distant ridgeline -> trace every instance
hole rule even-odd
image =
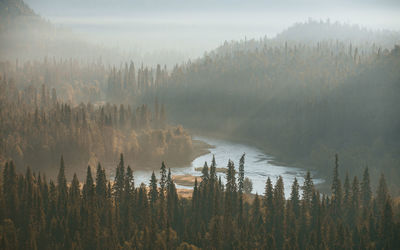
[[[0,160],[13,159],[22,166],[30,165],[34,169],[42,171],[48,170],[47,174],[54,174],[54,168],[57,164],[59,156],[63,154],[70,159],[75,171],[79,173],[79,168],[88,164],[95,165],[97,161],[112,162],[123,151],[127,161],[136,168],[146,168],[158,163],[162,160],[168,160],[182,163],[190,160],[192,149],[192,139],[181,126],[169,126],[167,122],[165,108],[155,100],[153,113],[147,105],[143,105],[133,108],[129,105],[94,104],[88,103],[79,105],[68,103],[63,103],[57,95],[55,88],[50,89],[43,84],[39,91],[34,84],[28,84],[24,86],[21,82],[25,80],[23,76],[17,75],[16,80],[4,78],[0,79]],[[79,83],[71,91],[80,92]],[[42,77],[31,72],[34,80]]]
[[[369,171],[365,168],[363,176],[360,180],[356,176],[351,180],[347,174],[343,186],[339,177],[339,167],[337,157],[332,179],[331,195],[321,195],[315,187],[309,171],[301,187],[295,177],[290,193],[290,198],[286,200],[282,177],[278,178],[274,184],[267,177],[264,196],[244,194],[244,157],[240,160],[238,176],[231,160],[227,168],[225,185],[217,178],[215,161],[202,172],[201,182],[195,182],[191,199],[180,197],[170,173],[162,162],[159,181],[153,173],[149,180],[149,185],[135,183],[135,174],[130,166],[126,166],[122,154],[112,183],[106,176],[105,169],[98,163],[96,174],[88,167],[85,181],[81,183],[76,175],[68,182],[65,173],[66,167],[62,157],[56,182],[47,180],[43,174],[34,172],[28,167],[25,174],[17,173],[13,162],[7,162],[2,168],[3,173],[0,184],[0,249],[21,249],[176,249],[180,250],[211,249],[400,249],[400,209],[398,200],[394,201],[388,193],[385,178],[381,176],[376,193],[371,191]]]

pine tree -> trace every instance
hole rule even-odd
[[[151,177],[150,183],[149,186],[150,206],[153,210],[154,208],[156,203],[159,195],[158,193],[157,180],[154,172],[153,170]]]
[[[360,205],[360,189],[358,179],[356,175],[353,180],[351,194],[351,208],[349,217],[350,223],[353,227],[358,224],[358,216]]]
[[[232,193],[236,192],[237,187],[236,184],[236,178],[235,176],[236,172],[234,166],[234,164],[230,159],[228,163],[228,168],[226,176],[227,183],[226,184],[226,190],[228,193]]]
[[[338,165],[338,156],[336,153],[335,158],[335,164],[333,176],[332,187],[331,186],[332,192],[332,199],[333,215],[335,216],[334,218],[341,215],[342,195],[342,193],[341,182],[339,178]]]
[[[265,191],[264,196],[264,203],[266,218],[266,222],[265,224],[266,228],[266,232],[269,233],[272,231],[272,227],[274,212],[274,192],[273,188],[272,183],[269,177],[268,176],[266,183]]]
[[[369,209],[372,195],[372,193],[370,185],[370,179],[368,167],[366,167],[363,175],[363,179],[361,185],[361,198],[364,209]]]
[[[236,172],[234,167],[234,163],[230,160],[228,162],[228,169],[226,175],[225,206],[225,213],[229,213],[229,216],[234,216],[236,213],[237,197],[236,193],[237,189],[236,180],[236,176],[235,178]]]
[[[83,187],[83,198],[85,202],[87,202],[91,203],[94,201],[95,193],[95,187],[92,175],[90,166],[88,166],[87,169],[86,181]]]
[[[69,193],[70,202],[73,204],[78,204],[78,202],[80,198],[80,184],[76,174],[74,173],[72,181],[70,186]]]
[[[216,169],[216,165],[215,156],[213,155],[212,161],[210,167],[210,179],[211,183],[217,182]]]
[[[291,207],[296,218],[299,216],[300,208],[300,204],[299,189],[299,185],[296,177],[295,176],[294,181],[292,187],[292,189],[290,197],[290,201]]]
[[[66,211],[67,203],[67,181],[65,175],[65,168],[63,156],[61,156],[59,173],[58,174],[57,180],[58,184],[57,188],[58,192],[58,203],[57,201],[58,206],[58,210],[61,214],[65,215]]]
[[[163,161],[161,166],[160,173],[160,197],[161,201],[163,201],[165,197],[165,189],[166,185],[167,177],[166,167],[164,161]]]
[[[245,158],[245,154],[243,154],[240,159],[239,164],[238,186],[239,198],[239,207],[238,212],[239,210],[238,218],[238,222],[239,226],[242,226],[243,224],[243,200],[244,182],[244,170]]]
[[[264,239],[262,237],[263,228],[262,227],[264,223],[263,224],[263,219],[262,217],[260,200],[258,194],[256,193],[252,206],[251,210],[251,219],[250,223],[251,227],[250,237],[251,243],[252,248],[260,248],[262,247],[262,243]]]
[[[393,249],[394,243],[393,245],[394,236],[393,231],[394,233],[393,213],[391,201],[390,199],[386,199],[381,215],[382,219],[380,220],[379,231],[379,235],[380,247],[383,249]]]
[[[207,185],[209,180],[209,169],[207,163],[208,162],[205,162],[203,167],[202,170],[202,177],[201,175],[203,185]]]
[[[107,193],[107,182],[105,174],[105,170],[102,168],[100,162],[97,167],[96,176],[96,192],[97,198],[98,196],[100,200],[103,201],[106,199]]]
[[[116,170],[116,174],[115,181],[113,187],[115,196],[115,200],[119,206],[121,202],[124,189],[125,181],[125,175],[124,158],[122,153],[120,156],[120,161]]]
[[[18,212],[17,210],[18,206],[17,185],[17,176],[14,163],[13,164],[13,161],[6,163],[3,174],[3,190],[4,194],[3,195],[5,199],[5,204],[6,216],[14,221],[16,220]]]
[[[350,211],[352,206],[351,199],[351,189],[349,177],[347,172],[346,175],[344,185],[343,206],[344,215],[345,215],[346,222],[350,222],[349,215],[350,217]]]
[[[314,185],[311,176],[311,174],[308,170],[307,173],[305,177],[303,186],[302,187],[303,192],[302,197],[302,198],[305,203],[308,208],[311,201],[313,192],[314,192]]]
[[[274,201],[274,206],[273,225],[275,233],[274,237],[275,237],[276,244],[278,248],[282,248],[283,244],[284,237],[284,222],[285,200],[283,179],[280,175],[274,187],[274,192],[273,197]]]
[[[386,200],[389,199],[388,189],[387,187],[385,178],[383,174],[381,174],[379,181],[378,187],[376,193],[376,201],[378,209],[378,213],[381,213],[383,209],[384,209],[386,204]]]
[[[238,184],[238,190],[241,195],[243,192],[244,175],[244,168],[245,158],[245,154],[243,154],[240,159],[239,166]]]

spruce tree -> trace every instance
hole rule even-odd
[[[300,204],[299,189],[299,185],[296,177],[295,177],[293,182],[292,187],[290,198],[290,201],[291,207],[296,218],[299,216],[300,208]]]
[[[98,163],[96,174],[96,192],[97,198],[98,196],[100,200],[103,201],[106,199],[107,193],[107,182],[105,174],[105,170],[102,168],[100,163]]]
[[[155,175],[154,170],[152,173],[150,182],[149,187],[150,205],[151,208],[154,209],[155,205],[159,195],[158,194],[157,180]]]
[[[160,195],[161,201],[163,201],[165,197],[165,189],[166,185],[167,177],[166,167],[164,161],[163,161],[161,166],[160,173]]]
[[[364,209],[368,209],[370,206],[371,199],[372,197],[372,193],[370,185],[370,179],[368,167],[366,167],[364,171],[363,178],[361,185],[361,198]]]
[[[383,174],[381,174],[379,181],[378,187],[376,193],[376,201],[378,209],[378,213],[381,213],[384,208],[386,204],[386,201],[389,197],[388,190],[385,178]]]
[[[338,163],[338,156],[336,153],[335,158],[335,165],[333,175],[332,185],[331,189],[332,193],[332,206],[334,218],[341,215],[342,195],[342,191],[341,182],[339,178]]]
[[[209,180],[209,169],[207,163],[208,162],[205,162],[203,167],[202,170],[202,177],[201,175],[203,185],[207,185]]]
[[[350,225],[354,226],[357,225],[358,221],[358,216],[360,205],[360,191],[359,182],[357,176],[355,176],[353,180],[351,192],[351,206],[349,218],[350,221]]]
[[[58,186],[57,184],[58,198],[57,205],[58,203],[58,209],[59,213],[64,214],[66,213],[67,201],[67,193],[68,195],[67,188],[67,181],[65,175],[65,168],[63,156],[61,156],[59,174],[58,172],[57,180]]]
[[[276,243],[277,248],[282,248],[284,239],[284,222],[285,200],[283,179],[280,175],[274,187],[274,207],[273,224],[275,233],[274,235]]]
[[[121,202],[124,189],[125,181],[125,173],[124,158],[122,153],[120,156],[120,161],[116,170],[115,182],[114,183],[113,188],[115,196],[115,200],[119,206]]]
[[[302,194],[302,198],[305,203],[307,206],[308,207],[311,201],[313,192],[314,192],[314,186],[311,175],[310,171],[307,171],[307,173],[305,177],[303,186],[302,187],[303,192]]]
[[[238,183],[238,190],[241,195],[243,192],[244,176],[244,170],[245,158],[245,154],[243,154],[240,159],[239,166]]]
[[[210,180],[212,184],[213,182],[213,185],[216,181],[217,183],[216,169],[216,165],[215,156],[213,155],[212,161],[210,167]]]
[[[91,171],[91,167],[89,166],[88,165],[87,170],[86,181],[83,188],[83,197],[85,201],[90,203],[94,201],[95,191],[95,187]]]
[[[265,191],[264,196],[264,203],[266,218],[266,222],[265,224],[266,228],[266,232],[269,233],[272,231],[272,227],[274,212],[274,192],[273,188],[272,183],[269,177],[268,176],[266,183]]]

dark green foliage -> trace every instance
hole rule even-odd
[[[361,186],[361,198],[362,204],[365,209],[369,209],[372,197],[372,193],[370,183],[370,178],[369,171],[368,167],[366,167],[364,172],[362,181]]]
[[[245,154],[243,154],[240,159],[239,165],[238,182],[238,192],[241,193],[243,192],[244,184],[244,168],[245,158]]]
[[[196,178],[191,200],[179,197],[170,171],[162,164],[161,176],[165,175],[163,197],[153,172],[148,190],[145,184],[135,187],[133,170],[128,166],[125,170],[122,156],[116,170],[122,186],[114,185],[114,193],[100,163],[97,168],[95,183],[93,179],[91,168],[87,168],[86,179],[82,188],[75,174],[69,186],[63,174],[64,165],[62,161],[56,185],[52,180],[48,183],[41,173],[37,175],[28,168],[25,175],[17,174],[13,162],[7,162],[4,167],[0,197],[0,249],[195,249],[196,247],[206,249],[398,249],[400,243],[398,235],[400,231],[400,210],[389,194],[383,174],[375,196],[361,195],[368,190],[368,171],[364,176],[362,190],[356,176],[350,185],[350,179],[346,175],[341,214],[334,213],[338,207],[336,198],[338,194],[338,172],[336,163],[334,173],[332,195],[322,195],[313,187],[311,176],[307,174],[301,199],[297,178],[293,182],[289,201],[285,197],[283,180],[280,176],[274,184],[267,177],[264,197],[240,193],[237,188],[234,165],[229,160],[226,187],[215,177],[209,176],[209,180],[199,185]],[[366,197],[368,203],[361,203],[362,197]],[[364,206],[370,208],[361,210]]]

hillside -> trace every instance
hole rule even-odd
[[[171,110],[171,116],[188,127],[204,132],[248,142],[264,148],[268,152],[294,164],[318,170],[319,174],[326,176],[330,175],[329,165],[334,154],[338,153],[342,165],[349,174],[360,174],[365,165],[372,166],[373,176],[379,176],[379,172],[384,172],[392,184],[398,183],[399,172],[397,167],[399,160],[399,112],[392,108],[399,106],[399,76],[400,50],[398,46],[389,49],[378,43],[374,44],[363,40],[357,45],[344,41],[324,41],[314,44],[307,44],[295,41],[289,43],[275,39],[249,40],[227,43],[195,62],[175,68],[164,88],[155,91],[166,103]],[[396,44],[393,40],[387,38],[387,43]]]
[[[55,26],[38,15],[26,4],[21,0],[0,0],[0,60],[17,60],[41,59],[45,57],[56,57],[73,58],[89,60],[98,59],[102,55],[109,58],[111,51],[99,48],[90,44],[84,40],[78,35],[71,31],[65,28]]]
[[[313,43],[324,41],[341,41],[356,44],[368,43],[372,44],[374,43],[386,47],[393,47],[393,44],[400,42],[400,33],[387,30],[372,30],[355,25],[337,22],[331,22],[330,20],[320,21],[310,19],[306,22],[302,23],[296,23],[276,36],[276,40],[281,41],[294,41],[306,43],[315,42]]]

